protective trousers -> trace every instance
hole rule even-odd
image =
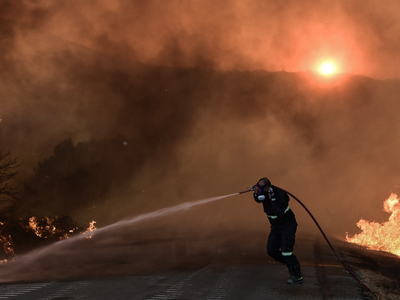
[[[295,235],[297,228],[297,224],[295,220],[293,220],[280,225],[275,225],[271,226],[271,229],[267,244],[267,253],[273,258],[277,261],[283,264],[287,265],[290,275],[301,276],[300,268],[300,264],[295,255],[293,255],[293,249],[295,242]]]

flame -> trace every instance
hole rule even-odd
[[[361,219],[356,225],[363,231],[350,238],[346,232],[346,241],[364,246],[365,246],[369,249],[390,252],[400,257],[400,239],[398,235],[400,228],[400,205],[398,197],[396,194],[392,193],[388,199],[384,201],[384,211],[391,214],[388,221],[381,224],[376,222],[371,222]]]
[[[32,216],[29,220],[29,227],[38,237],[45,238],[52,236],[58,232],[57,228],[53,225],[54,219],[48,218],[50,217],[45,217],[45,220],[42,220],[42,224],[39,223],[38,219],[34,216]]]
[[[15,246],[13,242],[11,234],[3,233],[3,228],[0,228],[0,247],[4,248],[3,249],[3,253],[8,257],[14,256],[15,255],[14,248]],[[4,260],[0,260],[0,264],[7,262],[7,259],[2,259]],[[5,224],[6,223],[0,222],[0,226],[3,227]]]
[[[14,252],[14,245],[11,238],[11,235],[6,236],[2,235],[1,237],[0,235],[0,243],[2,246],[5,254],[14,256],[12,255],[16,254]],[[7,261],[6,259],[5,261]]]
[[[41,239],[68,239],[70,235],[78,233],[84,234],[86,233],[95,231],[97,229],[95,226],[96,221],[91,221],[88,227],[85,232],[80,232],[81,229],[78,227],[74,227],[68,230],[60,222],[63,217],[56,216],[55,218],[46,217],[42,219],[33,216],[29,218],[28,224],[20,224],[26,229],[32,231],[35,235]],[[2,227],[6,227],[8,226],[7,222],[0,222],[0,247],[2,247],[4,255],[8,258],[15,256],[15,247],[21,245],[15,245],[13,241],[16,236],[12,236],[5,231],[4,231]],[[0,265],[7,262],[9,260],[7,259],[0,260]],[[85,238],[91,238],[93,235],[89,235]]]
[[[38,227],[38,222],[36,217],[32,216],[33,217],[29,218],[29,225],[28,225],[29,227],[37,236],[41,237],[42,235]]]
[[[97,229],[95,226],[96,221],[91,221],[89,224],[89,226],[86,231],[85,233],[90,232],[91,232]]]
[[[47,238],[57,234],[61,234],[62,230],[53,225],[54,219],[47,217],[41,221],[36,218],[38,217],[32,216],[33,217],[29,218],[29,223],[28,227],[39,237],[43,238]],[[97,229],[95,226],[96,221],[91,221],[88,228],[87,228],[85,232],[81,232],[81,234],[83,234],[94,231]],[[60,239],[65,239],[67,238],[77,230],[78,230],[78,227],[75,227],[68,232],[60,236]]]
[[[94,220],[90,222],[89,225],[89,226],[86,231],[81,234],[86,234],[86,233],[95,231],[97,228],[95,226],[96,220],[95,222]],[[88,235],[87,238],[92,238],[92,235]]]

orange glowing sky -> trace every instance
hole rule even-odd
[[[271,71],[281,71],[298,72],[308,71],[317,72],[321,61],[328,57],[333,59],[336,72],[358,74],[380,78],[400,77],[400,1],[392,0],[373,1],[371,0],[339,1],[318,0],[287,0],[284,4],[279,1],[251,1],[233,0],[227,5],[225,1],[180,1],[176,0],[162,1],[151,0],[147,1],[118,0],[114,1],[99,0],[94,7],[91,1],[80,1],[72,0],[30,3],[25,15],[18,11],[15,18],[59,38],[111,55],[117,55],[146,63],[171,65],[208,67],[225,70],[246,70],[263,69]],[[26,34],[20,34],[18,43],[24,56],[30,53],[32,47]],[[36,45],[36,47],[49,52],[48,45]]]

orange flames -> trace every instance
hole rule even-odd
[[[32,216],[29,220],[29,228],[39,237],[43,238],[47,238],[56,234],[58,234],[62,233],[62,230],[58,229],[57,227],[53,225],[54,219],[48,217],[40,223],[36,217]],[[97,229],[95,226],[96,221],[92,221],[89,223],[89,227],[85,230],[87,231],[80,233],[83,234],[94,231]],[[60,238],[61,239],[65,239],[67,238],[77,230],[78,230],[78,227],[71,229],[68,233],[64,233]]]
[[[14,245],[11,239],[11,235],[7,235],[9,236],[1,236],[0,239],[0,243],[2,246],[5,253],[10,255],[14,255]]]
[[[94,220],[90,222],[89,225],[89,226],[86,231],[81,234],[84,234],[90,232],[92,232],[96,230],[97,228],[95,226],[96,220],[95,222]],[[92,236],[93,235],[88,235],[87,238],[91,238]]]
[[[362,219],[356,224],[362,231],[362,232],[351,237],[346,234],[346,241],[364,246],[370,249],[390,252],[396,255],[400,256],[400,240],[399,236],[400,228],[400,203],[397,195],[392,193],[388,199],[384,201],[384,211],[391,214],[388,221],[381,224],[376,222],[370,222]]]
[[[76,227],[68,232],[69,233],[63,233],[62,229],[58,228],[53,224],[55,220],[51,218],[45,216],[45,220],[41,220],[41,223],[35,216],[31,216],[33,217],[29,218],[29,223],[28,227],[39,237],[43,238],[47,238],[56,235],[60,235],[60,239],[68,238],[70,234],[74,233],[78,228]]]
[[[9,256],[13,256],[15,255],[14,250],[14,245],[10,235],[0,235],[0,244],[2,247],[5,254]],[[0,260],[0,264],[2,264],[8,261],[7,259],[2,259],[4,260]],[[4,223],[2,222],[0,222],[0,226],[4,225]]]
[[[71,219],[56,216],[55,218],[46,217],[42,219],[33,216],[29,218],[28,224],[24,225],[21,221],[19,224],[28,232],[32,232],[41,239],[46,239],[54,241],[58,239],[67,239],[74,234],[84,234],[95,231],[97,229],[95,226],[96,221],[91,221],[88,228],[84,231],[80,228],[78,228],[74,222],[67,222]],[[16,247],[22,245],[14,245],[14,239],[19,237],[8,233],[7,227],[12,226],[4,222],[0,222],[0,254],[6,258],[14,257],[16,255],[14,251]],[[0,259],[0,264],[7,262],[7,259]],[[24,245],[34,245],[28,238],[28,244]],[[91,238],[93,234],[89,234],[85,238]]]

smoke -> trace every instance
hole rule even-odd
[[[377,3],[373,1],[301,1],[287,1],[283,4],[276,1],[231,1],[228,6],[225,1],[134,1],[122,0],[110,2],[106,1],[37,1],[3,1],[1,18],[11,21],[15,42],[26,40],[27,29],[40,30],[70,42],[110,55],[158,65],[181,66],[188,67],[205,66],[228,70],[242,70],[265,69],[276,71],[284,70],[292,72],[314,70],[321,60],[331,58],[335,60],[343,73],[353,73],[382,78],[399,77],[399,28],[398,20],[399,2],[391,0],[387,0]],[[26,44],[19,48],[28,48]]]
[[[238,192],[266,175],[275,184],[289,190],[310,206],[311,211],[323,219],[322,225],[340,232],[350,231],[359,218],[382,219],[381,203],[398,183],[398,131],[397,117],[399,88],[397,80],[386,79],[399,77],[399,4],[395,1],[288,1],[284,4],[274,1],[168,1],[20,1],[2,1],[1,8],[1,75],[0,147],[10,150],[24,162],[21,177],[29,177],[37,163],[49,156],[60,141],[70,138],[76,143],[122,135],[135,149],[135,158],[126,162],[134,170],[129,188],[115,196],[111,192],[107,203],[100,205],[96,217],[111,220],[186,201]],[[244,194],[242,203],[215,203],[209,211],[205,211],[202,226],[255,227],[266,226],[262,209]],[[359,75],[341,75],[333,79],[322,79],[310,73],[325,58],[336,59],[340,72]],[[305,213],[293,202],[293,208],[307,230],[313,227]]]

